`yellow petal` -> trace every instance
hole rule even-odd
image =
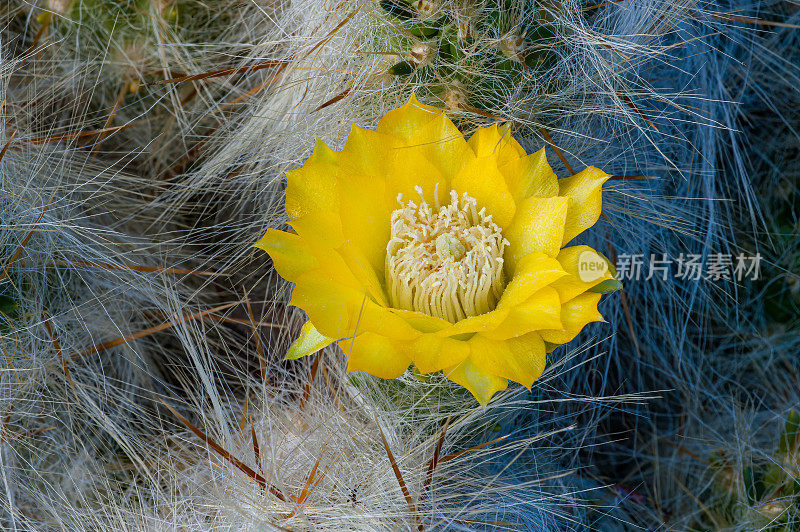
[[[309,321],[302,326],[299,337],[293,342],[287,351],[285,358],[287,360],[297,359],[314,353],[333,343],[335,339],[326,337],[318,332],[312,323]]]
[[[469,139],[468,143],[477,157],[483,158],[491,156],[496,161],[498,166],[500,166],[526,156],[525,150],[512,136],[508,127],[499,127],[496,123],[488,127],[483,127],[476,130]]]
[[[542,288],[551,284],[566,274],[559,261],[541,252],[534,252],[522,257],[518,262],[513,277],[506,287],[497,306],[500,309],[508,309],[523,302]]]
[[[367,291],[365,284],[365,278],[358,278],[339,252],[335,251],[331,246],[341,246],[342,239],[339,218],[336,213],[321,212],[307,215],[289,222],[296,231],[305,249],[310,250],[318,265],[317,271],[323,272],[337,283],[361,291]],[[297,282],[297,278],[285,279]]]
[[[446,191],[449,187],[450,181],[467,160],[475,158],[472,151],[456,126],[440,110],[435,113],[426,111],[423,119],[415,129],[402,128],[402,134],[398,136],[380,131],[385,129],[379,126],[379,131],[372,131],[354,126],[338,159],[339,164],[349,170],[381,179],[391,176],[396,167],[402,168],[405,162],[413,158],[423,158],[436,170],[434,174],[442,176],[440,187]],[[391,205],[395,205],[395,198],[391,197]]]
[[[558,181],[545,156],[545,150],[541,149],[535,153],[509,162],[499,167],[499,171],[503,175],[510,190],[517,204],[529,196],[553,197],[559,194],[559,188]]]
[[[339,164],[346,169],[381,180],[385,178],[394,162],[405,145],[403,141],[393,136],[366,129],[353,125],[346,142],[339,155]]]
[[[458,364],[470,355],[470,348],[466,342],[450,338],[444,338],[431,334],[423,334],[418,339],[402,344],[402,352],[411,359],[421,373],[432,373]]]
[[[402,318],[395,315],[386,308],[375,303],[367,294],[365,289],[342,285],[323,268],[302,274],[297,280],[290,303],[306,312],[320,333],[332,338],[347,338],[361,332],[369,331],[392,339],[411,340],[417,337],[420,333],[407,324]]]
[[[388,307],[389,303],[387,297],[383,284],[383,267],[378,273],[364,254],[361,248],[352,245],[352,241],[348,241],[336,250],[348,268],[355,278],[365,289],[375,302],[384,307]]]
[[[541,252],[551,257],[556,257],[561,247],[564,231],[564,226],[567,214],[567,198],[559,197],[545,198],[529,197],[518,206],[516,215],[512,223],[505,233],[506,239],[510,242],[505,254],[507,272],[513,273],[522,257],[530,253]]]
[[[298,280],[291,297],[290,304],[305,311],[315,326],[323,335],[333,338],[351,337],[355,330],[357,318],[356,302],[359,294],[352,288],[333,282],[322,274],[317,269],[302,275]],[[361,298],[366,304],[366,293]]]
[[[496,309],[487,313],[467,318],[459,321],[448,328],[441,330],[435,334],[441,337],[449,337],[468,334],[496,329],[508,316],[509,309]]]
[[[440,338],[453,338],[460,341],[477,332],[484,331],[490,331],[496,328],[506,319],[509,311],[505,309],[492,311],[476,316],[461,320],[454,324],[438,317],[430,316],[420,312],[397,309],[391,309],[392,312],[401,317],[416,330],[423,333],[431,333]]]
[[[505,379],[484,371],[472,362],[469,357],[456,366],[443,370],[444,375],[450,380],[460,385],[469,390],[482,406],[485,406],[496,392],[506,389],[508,384],[507,379]]]
[[[509,191],[504,178],[497,169],[496,159],[490,157],[476,158],[465,165],[452,181],[451,188],[460,194],[465,192],[477,200],[478,209],[484,208],[492,216],[495,223],[505,230],[512,221],[516,208],[514,199]]]
[[[563,330],[545,330],[539,331],[543,340],[553,344],[561,344],[566,343],[575,338],[586,325],[592,322],[605,321],[596,308],[602,294],[590,293],[586,293],[578,296],[562,305],[561,318],[563,326]]]
[[[402,194],[402,203],[413,201],[419,205],[420,199],[419,191],[422,190],[422,196],[429,205],[435,205],[434,198],[434,192],[438,193],[439,202],[445,204],[449,203],[448,191],[446,181],[437,168],[416,150],[410,149],[402,157],[398,157],[390,170],[390,174],[386,177],[386,190],[384,198],[385,203],[391,206],[391,210],[399,208],[398,194]],[[377,198],[372,201],[378,202],[381,198]]]
[[[443,188],[449,189],[452,181],[462,167],[475,157],[467,142],[457,127],[444,115],[437,115],[427,124],[417,130],[416,134],[409,138],[408,143],[413,146],[400,151],[400,160],[409,158],[405,153],[413,151],[420,154],[436,168],[444,179]]]
[[[290,220],[289,224],[304,241],[332,248],[340,246],[344,240],[340,216],[337,211],[320,211],[312,213]]]
[[[549,342],[544,342],[545,346],[546,353],[548,354],[552,352],[562,344],[553,344]]]
[[[393,313],[401,317],[416,330],[425,333],[415,340],[402,344],[402,350],[414,363],[421,373],[431,373],[459,363],[469,355],[469,349],[466,343],[460,339],[450,338],[448,333],[456,335],[454,325],[440,318],[424,314],[420,312],[397,309],[390,309]],[[441,335],[432,334],[442,331],[446,331]]]
[[[438,116],[444,115],[442,111],[433,107],[422,104],[412,94],[408,103],[396,109],[389,111],[382,117],[375,129],[380,133],[391,135],[406,141],[414,137],[419,130],[427,125]]]
[[[610,176],[601,170],[594,167],[589,167],[573,176],[559,180],[560,196],[569,197],[569,204],[562,246],[566,244],[581,232],[595,224],[599,218],[602,206],[602,185]]]
[[[339,157],[339,153],[331,149],[325,142],[318,138],[316,138],[314,147],[311,155],[305,164],[312,163],[310,164],[325,163],[335,163]]]
[[[517,382],[529,389],[537,378],[544,372],[546,357],[544,343],[538,333],[533,332],[520,337],[501,341],[489,339],[480,334],[475,335],[469,342],[471,350],[470,360],[484,372]]]
[[[339,184],[341,226],[345,242],[349,247],[360,249],[375,271],[383,277],[387,245],[390,233],[390,221],[391,213],[397,206],[391,207],[380,199],[385,197],[386,185],[385,180],[357,174],[340,177]]]
[[[437,332],[452,327],[452,324],[444,319],[428,315],[421,312],[392,308],[391,312],[401,317],[410,325],[417,330],[424,333],[428,333]]]
[[[275,269],[281,277],[289,281],[294,281],[302,274],[319,266],[318,262],[309,246],[297,235],[274,229],[268,229],[263,237],[254,246],[267,252],[272,259]]]
[[[525,301],[511,308],[505,320],[495,329],[481,333],[488,338],[500,340],[521,336],[533,331],[545,329],[563,329],[561,318],[561,302],[557,293],[552,287],[544,287],[531,296]]]
[[[594,273],[587,269],[593,265],[606,263],[605,259],[588,246],[580,245],[563,248],[557,258],[560,263],[568,274],[555,282],[552,285],[558,292],[562,302],[568,301],[606,280],[613,277],[609,271]],[[592,280],[584,281],[581,277]],[[580,268],[584,269],[583,274]]]
[[[331,249],[318,239],[310,238],[302,238],[298,235],[270,229],[256,245],[269,253],[277,272],[286,280],[296,282],[301,275],[316,269],[324,271],[328,277],[335,279],[337,283],[355,290],[365,290],[378,305],[387,306],[385,292],[377,275],[358,249],[351,249],[344,246],[335,251]]]
[[[336,152],[331,151],[324,143],[318,140],[314,153],[302,167],[296,170],[287,172],[287,183],[285,209],[291,218],[297,218],[313,212],[324,211],[339,212],[337,177],[339,173],[339,167],[335,161]]]
[[[365,332],[352,339],[339,341],[338,345],[348,356],[347,372],[358,371],[363,371],[380,378],[393,379],[402,375],[411,364],[411,360],[398,351],[388,338],[369,332]]]

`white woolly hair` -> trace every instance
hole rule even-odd
[[[583,484],[574,481],[571,465],[549,457],[562,444],[578,447],[573,420],[556,418],[542,422],[542,430],[533,436],[512,421],[519,407],[536,408],[513,390],[489,409],[481,409],[467,392],[445,381],[420,382],[410,375],[397,382],[384,382],[365,375],[347,380],[342,352],[330,351],[319,364],[281,362],[282,354],[299,327],[299,315],[282,310],[286,292],[271,277],[250,279],[251,292],[243,295],[220,275],[193,269],[181,247],[186,236],[176,221],[161,225],[155,242],[144,237],[157,222],[141,210],[144,180],[130,172],[134,165],[74,144],[57,129],[45,130],[48,113],[73,120],[72,127],[81,127],[81,101],[64,108],[62,94],[43,90],[39,80],[18,87],[21,61],[6,63],[1,77],[5,94],[2,172],[2,224],[0,228],[4,294],[20,304],[17,313],[2,317],[2,342],[7,366],[1,377],[3,525],[10,530],[74,528],[111,530],[192,528],[197,530],[313,526],[331,529],[390,529],[420,522],[427,526],[514,528],[521,522],[538,529],[560,529],[581,522]],[[197,290],[210,275],[223,292],[223,301]],[[21,93],[36,95],[37,107],[7,96]],[[510,464],[525,464],[510,474]]]
[[[375,1],[214,2],[214,11],[188,23],[195,33],[180,32],[150,16],[145,40],[129,40],[139,27],[127,25],[117,32],[59,22],[61,3],[12,2],[2,8],[0,168],[0,258],[3,294],[20,306],[0,323],[5,368],[0,374],[2,525],[8,529],[191,530],[291,529],[378,530],[405,528],[570,530],[664,522],[658,512],[619,503],[624,481],[614,460],[648,459],[659,471],[633,475],[670,504],[682,497],[676,483],[661,491],[662,470],[681,470],[682,478],[707,479],[676,450],[666,463],[643,454],[639,437],[652,426],[639,420],[663,403],[670,417],[686,403],[694,430],[708,441],[725,442],[732,432],[711,423],[698,395],[707,375],[731,367],[708,354],[706,328],[728,306],[711,297],[733,287],[673,281],[632,283],[600,308],[609,323],[590,327],[574,345],[555,352],[546,374],[530,393],[514,386],[482,410],[467,393],[435,376],[424,382],[409,374],[394,382],[344,373],[344,353],[333,348],[302,362],[281,360],[305,317],[286,306],[289,288],[251,246],[267,227],[283,226],[283,173],[302,164],[317,137],[340,148],[353,124],[367,127],[412,95],[445,108],[466,134],[487,123],[506,121],[529,152],[546,144],[550,161],[561,177],[592,163],[615,175],[605,195],[604,215],[587,242],[607,254],[709,252],[737,249],[731,212],[719,197],[740,199],[747,220],[762,220],[751,189],[735,109],[739,92],[767,87],[775,70],[787,86],[797,80],[797,67],[778,57],[740,17],[754,15],[754,3],[650,0],[639,2],[509,2],[509,27],[540,8],[556,26],[556,62],[504,84],[491,72],[474,72],[489,81],[475,87],[453,86],[440,99],[426,84],[387,74],[387,68],[425,43],[402,29]],[[437,5],[466,26],[478,3],[450,1]],[[743,49],[763,65],[761,77],[750,79]],[[465,106],[460,94],[487,96],[486,109]],[[477,37],[476,49],[499,47],[498,36]],[[617,432],[634,426],[636,441],[616,444]],[[662,400],[633,392],[677,387]],[[46,32],[36,20],[43,10],[54,14]],[[733,170],[721,177],[718,162],[727,156]],[[733,443],[746,445],[752,431]]]

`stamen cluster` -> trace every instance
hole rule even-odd
[[[387,245],[386,262],[386,283],[392,307],[422,312],[454,323],[465,318],[483,314],[494,309],[505,287],[503,268],[503,251],[508,242],[484,208],[478,209],[476,200],[464,192],[460,197],[456,191],[450,191],[450,204],[440,205],[437,196],[432,207],[422,197],[422,190],[418,189],[421,199],[419,203],[402,201],[402,194],[397,197],[400,205],[391,215],[391,236]]]

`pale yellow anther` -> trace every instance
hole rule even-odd
[[[466,249],[459,239],[448,233],[443,233],[436,238],[435,243],[436,252],[441,260],[450,259],[454,261],[460,261],[464,256],[466,252]]]
[[[422,198],[419,204],[409,202],[402,205],[391,214],[391,237],[387,246],[386,265],[386,282],[392,307],[422,312],[454,323],[462,319],[486,313],[494,309],[505,287],[503,268],[503,252],[507,243],[500,229],[482,207],[478,210],[476,200],[467,194],[459,195],[452,190],[450,204],[441,206],[436,202],[435,209]]]

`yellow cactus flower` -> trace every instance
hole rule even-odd
[[[413,96],[407,104],[384,115],[374,132],[354,126],[343,149],[337,153],[320,141],[303,167],[289,173],[285,206],[293,233],[270,229],[256,245],[270,255],[280,276],[296,284],[290,303],[306,312],[310,319],[289,354],[290,359],[309,354],[335,341],[348,355],[348,371],[361,370],[382,378],[397,378],[412,364],[423,374],[441,371],[449,379],[465,387],[484,405],[512,379],[529,388],[545,369],[546,352],[573,339],[587,323],[603,320],[596,307],[601,296],[597,286],[613,278],[605,259],[588,246],[566,244],[597,221],[601,210],[601,187],[610,175],[592,166],[569,178],[557,179],[541,150],[529,156],[502,126],[481,127],[467,140],[441,110],[420,104]]]

